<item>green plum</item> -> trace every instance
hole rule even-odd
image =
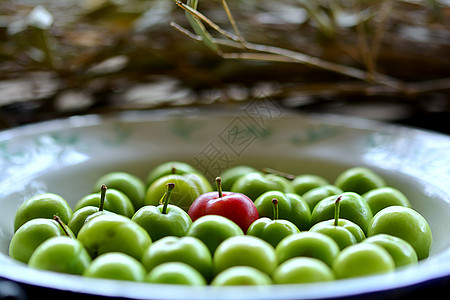
[[[330,196],[337,195],[338,195],[344,192],[339,188],[333,185],[324,185],[317,187],[310,190],[302,195],[302,198],[305,203],[307,203],[311,211],[313,211],[314,207],[318,204],[317,203],[326,198]]]
[[[152,283],[165,284],[174,284],[196,286],[204,286],[207,284],[203,276],[196,269],[189,265],[185,263],[179,262],[167,262],[159,265],[154,268],[150,271],[146,277],[146,282]]]
[[[362,195],[362,196],[367,202],[371,208],[372,212],[374,215],[382,209],[389,206],[399,206],[412,207],[408,199],[402,192],[397,189],[390,187],[382,187],[380,188],[373,189]]]
[[[284,192],[287,193],[293,193],[295,192],[291,181],[284,177],[276,174],[268,174],[264,176],[266,177],[266,179],[270,180],[275,183],[279,185],[281,187],[279,190]]]
[[[111,212],[105,211],[104,208],[106,198],[106,194],[107,188],[104,184],[101,187],[100,198],[100,202],[98,207],[92,206],[86,206],[79,209],[74,212],[70,219],[68,223],[69,228],[71,229],[76,237],[81,228],[86,222],[95,217],[101,214],[114,214]]]
[[[98,211],[86,217],[86,218],[83,225],[90,221],[92,219],[102,215],[113,215],[118,214],[104,209],[106,201],[106,195],[107,189],[106,185],[102,185],[101,188],[100,197],[100,201]],[[109,200],[111,200],[111,197],[109,197]],[[114,201],[109,201],[112,202]]]
[[[315,224],[310,230],[312,232],[317,232],[325,234],[329,236],[334,239],[339,246],[341,250],[351,245],[362,241],[365,237],[364,233],[360,227],[354,223],[348,220],[343,219],[339,219],[340,209],[340,201],[343,197],[339,195],[335,201],[335,211],[334,220],[329,220],[320,222]]]
[[[312,213],[311,223],[315,224],[321,221],[332,219],[334,217],[335,207],[335,202],[338,197],[341,197],[340,204],[340,217],[351,221],[360,226],[364,233],[367,233],[369,223],[373,216],[371,209],[365,200],[359,195],[353,192],[345,192],[338,196],[330,196],[320,201],[315,207]]]
[[[333,262],[340,251],[338,244],[331,238],[325,234],[314,232],[305,232],[307,231],[288,236],[279,243],[275,250],[278,262],[282,263],[294,257],[309,257],[316,258],[324,262],[330,267],[332,266]]]
[[[73,238],[65,236],[57,236],[46,240],[39,246],[36,249],[31,256],[28,265],[33,268],[77,275],[81,275],[91,262],[91,258],[81,242]]]
[[[289,259],[278,266],[273,275],[273,279],[275,284],[291,284],[306,283],[317,282],[330,281],[334,280],[334,274],[331,268],[326,264],[322,261],[318,259],[309,257],[295,257],[290,259]]]
[[[108,189],[104,203],[104,209],[109,212],[111,212],[131,218],[134,213],[134,209],[133,205],[128,197],[122,192],[118,190],[114,189]],[[75,207],[75,211],[87,206],[95,206],[99,208],[102,197],[102,191],[97,193],[90,194],[82,198],[76,203]]]
[[[243,236],[237,236],[229,238],[220,244],[216,250],[213,257],[213,268],[216,275],[229,268],[235,266],[248,266],[253,267],[269,275],[270,276],[276,268],[277,264],[274,248],[268,243],[260,238],[245,235]]]
[[[363,167],[354,167],[346,170],[341,173],[336,179],[334,184],[341,189],[346,192],[354,192],[361,195],[373,189],[378,188],[385,186],[385,182],[380,176],[370,169]]]
[[[101,191],[99,187],[103,184],[110,188],[118,190],[125,194],[129,199],[133,205],[134,210],[138,210],[144,203],[146,188],[144,183],[141,179],[136,176],[126,172],[112,172],[104,175],[100,177],[94,185],[92,191],[93,193]]]
[[[235,166],[233,167],[228,169],[222,172],[219,177],[221,177],[222,181],[221,183],[222,185],[222,189],[225,191],[230,191],[232,186],[237,179],[249,173],[258,172],[257,170],[251,167],[247,166]]]
[[[235,266],[224,270],[220,273],[212,280],[211,285],[214,286],[238,286],[261,285],[268,285],[272,284],[271,278],[265,273],[255,268],[248,266]]]
[[[121,215],[113,214],[102,214],[88,221],[80,230],[77,237],[82,243],[92,257],[94,258],[102,254],[110,252],[122,252],[140,260],[144,251],[152,242],[150,237],[146,231],[140,226],[128,218]]]
[[[217,248],[222,242],[228,238],[235,236],[240,236],[244,235],[243,231],[237,224],[225,217],[217,215],[206,215],[199,218],[193,222],[188,231],[186,235],[195,237],[199,239],[207,246],[213,256]]]
[[[247,196],[254,201],[262,194],[266,192],[275,190],[276,191],[288,192],[289,193],[294,192],[290,182],[286,179],[280,176],[272,174],[264,174],[260,172],[252,172],[242,176],[235,181],[231,188],[231,192],[241,193]]]
[[[206,178],[205,176],[201,174],[197,174],[193,173],[194,174],[188,174],[184,175],[186,176],[190,179],[188,180],[195,183],[199,188],[200,193],[202,194],[206,193],[211,192],[214,190],[211,184]]]
[[[12,258],[27,264],[32,254],[38,246],[48,239],[53,237],[66,235],[65,231],[56,220],[44,218],[37,218],[29,221],[22,225],[14,234],[11,240],[9,248],[9,256]]]
[[[101,255],[94,259],[84,271],[82,276],[88,277],[130,281],[143,282],[146,276],[146,271],[141,262],[130,256],[123,253],[115,252],[109,252]]]
[[[292,222],[277,218],[279,217],[278,208],[278,201],[275,197],[272,201],[274,209],[274,219],[263,217],[258,219],[251,224],[247,231],[247,235],[255,236],[260,238],[264,240],[270,244],[275,248],[281,240],[285,237],[289,235],[295,234],[301,232]]]
[[[418,259],[417,255],[413,247],[407,242],[401,238],[385,234],[377,234],[366,239],[364,242],[376,244],[382,247],[389,252],[394,261],[396,268],[417,263]]]
[[[20,205],[15,215],[14,224],[14,231],[17,231],[18,228],[28,221],[32,219],[39,218],[45,218],[52,219],[56,215],[60,217],[63,222],[67,224],[72,214],[72,210],[64,198],[56,194],[50,193],[46,193],[33,196]]]
[[[383,247],[370,243],[360,243],[348,247],[340,252],[333,265],[333,270],[337,279],[350,278],[385,273],[394,271],[395,267],[394,261],[388,252]]]
[[[344,219],[339,219],[337,227],[334,220],[330,220],[322,221],[316,224],[310,228],[310,232],[317,232],[322,233],[329,236],[335,240],[339,246],[341,250],[350,245],[361,242],[365,239],[365,235],[361,227],[351,221]]]
[[[74,212],[68,223],[69,228],[71,229],[75,236],[77,236],[81,228],[85,223],[86,219],[90,216],[98,212],[99,212],[99,207],[91,206],[86,206],[74,211]]]
[[[148,271],[152,271],[157,266],[167,262],[182,262],[187,264],[194,268],[201,273],[205,280],[210,281],[212,274],[212,258],[209,250],[204,243],[195,237],[187,236],[179,238],[178,237],[168,236],[157,241],[145,250],[141,260]]]
[[[320,176],[311,174],[304,174],[296,176],[293,180],[292,183],[295,193],[299,195],[303,195],[310,190],[321,186],[328,185],[329,183],[326,179]]]
[[[147,176],[145,181],[147,188],[155,181],[160,178],[167,175],[172,175],[179,174],[177,175],[192,174],[198,174],[202,175],[201,172],[188,163],[176,161],[168,161],[157,166],[150,171]]]
[[[169,202],[170,196],[175,186],[172,182],[167,184],[167,189],[164,195],[163,204],[156,206],[149,205],[141,208],[136,212],[132,218],[132,220],[145,229],[148,233],[153,241],[158,240],[166,236],[176,236],[180,237],[185,236],[192,222],[188,214],[180,208],[176,206],[168,204]]]
[[[161,177],[152,183],[147,190],[145,198],[145,205],[152,205],[156,206],[159,204],[161,197],[165,191],[167,183],[174,183],[175,187],[171,196],[171,203],[172,203],[187,212],[192,204],[198,196],[207,192],[212,192],[212,187],[203,176],[192,173],[188,173],[181,175],[168,175]]]
[[[292,222],[300,230],[307,230],[310,228],[311,218],[311,213],[307,204],[297,194],[291,193],[285,193],[278,191],[268,191],[259,196],[255,201],[255,205],[258,211],[260,217],[267,217],[273,219],[274,215],[272,199],[276,198],[278,201],[278,208],[279,218]]]
[[[432,233],[429,225],[424,217],[416,211],[410,208],[402,206],[389,206],[379,211],[370,222],[367,234],[368,237],[383,233],[398,237],[409,243],[415,250],[419,260],[427,258],[431,252],[432,242]]]

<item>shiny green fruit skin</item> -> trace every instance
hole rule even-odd
[[[44,194],[36,195],[30,198],[20,205],[16,213],[14,221],[14,231],[17,231],[18,228],[28,221],[32,219],[39,218],[44,218],[53,219],[54,215],[57,215],[63,222],[67,224],[72,214],[72,210],[68,204],[65,199],[58,195],[51,193],[46,193]]]
[[[100,208],[93,206],[85,206],[75,211],[67,224],[74,234],[77,237],[78,233],[83,225],[85,224],[86,218],[98,212]]]
[[[202,194],[207,192],[211,192],[212,188],[210,184],[203,181],[207,180],[198,175],[190,173],[192,174],[176,175],[167,175],[158,179],[151,184],[146,193],[145,200],[145,205],[149,205],[158,206],[166,190],[167,183],[174,183],[175,186],[171,193],[170,203],[179,207],[188,213],[189,208],[196,198]]]
[[[201,174],[201,172],[188,163],[176,161],[170,161],[161,164],[152,169],[148,174],[146,178],[145,185],[146,183],[147,188],[155,181],[160,178],[164,176],[175,174],[176,175],[180,175],[192,173],[193,174]],[[175,171],[175,173],[172,172]]]
[[[391,206],[399,206],[412,207],[409,201],[405,195],[397,189],[390,187],[380,187],[382,188],[377,188],[370,191],[362,195],[371,208],[372,212],[374,215],[382,209]]]
[[[61,226],[55,220],[43,218],[37,218],[29,221],[24,224],[16,231],[11,240],[9,247],[9,256],[12,258],[27,264],[31,256],[37,247],[50,238],[58,236],[64,236],[65,233]]]
[[[259,172],[257,170],[251,167],[247,166],[236,166],[231,168],[230,168],[222,172],[219,177],[221,177],[222,181],[221,180],[222,190],[225,191],[230,191],[232,186],[236,180],[245,175],[249,173]]]
[[[339,188],[333,185],[324,185],[312,189],[302,195],[302,198],[305,203],[307,203],[311,211],[313,211],[314,207],[322,200],[328,197],[340,194],[344,192]]]
[[[378,188],[385,186],[385,182],[380,176],[370,169],[363,167],[354,167],[344,171],[336,178],[335,185],[340,188],[345,192],[354,192],[361,195],[373,189]]]
[[[65,236],[60,236],[51,238],[42,243],[34,252],[31,257],[28,264],[32,268],[77,275],[81,275],[91,262],[91,258],[86,250],[81,243],[76,239]]]
[[[188,231],[186,235],[195,237],[199,239],[207,246],[213,256],[217,248],[222,242],[228,238],[235,236],[243,236],[244,234],[241,228],[237,224],[225,217],[217,215],[205,215],[193,222]]]
[[[108,189],[106,193],[105,201],[104,206],[104,210],[111,212],[131,218],[134,213],[134,209],[133,205],[128,197],[122,192],[118,190],[112,189]],[[99,207],[101,197],[101,193],[94,193],[86,196],[81,199],[76,203],[75,207],[75,211],[87,206],[94,206]]]
[[[385,234],[378,234],[368,238],[364,240],[364,242],[376,244],[382,247],[389,252],[394,261],[396,268],[418,263],[418,258],[416,253],[413,247],[407,242],[401,238]]]
[[[349,246],[357,243],[355,236],[349,231],[343,227],[326,224],[322,224],[321,221],[313,226],[310,230],[312,232],[316,232],[324,234],[332,238],[339,246],[340,250],[341,250]]]
[[[231,187],[231,192],[241,193],[247,196],[254,201],[261,195],[266,192],[271,191],[293,192],[293,188],[287,180],[279,176],[274,175],[270,174],[263,174],[259,172],[253,172],[240,177]]]
[[[207,284],[203,276],[194,268],[187,264],[180,262],[169,262],[158,265],[150,271],[146,277],[145,281],[150,283],[167,284],[173,284],[195,286],[204,286]]]
[[[360,226],[362,230],[366,233],[370,222],[373,216],[371,209],[365,200],[358,194],[351,192],[344,192],[340,201],[340,218],[349,220]],[[313,224],[334,218],[335,202],[338,196],[331,196],[324,199],[317,204],[312,213],[311,222]]]
[[[361,242],[365,239],[365,235],[361,228],[356,224],[348,220],[342,219],[338,219],[338,226],[335,226],[335,220],[329,220],[320,222],[311,227],[309,231],[316,232],[325,234],[329,236],[335,240],[339,246],[341,250],[353,244]]]
[[[125,172],[111,172],[100,177],[94,185],[92,191],[93,193],[100,192],[101,186],[103,183],[110,189],[115,189],[120,191],[126,195],[129,199],[133,205],[134,210],[138,210],[144,203],[146,188],[142,180],[136,176]]]
[[[215,277],[211,283],[212,286],[238,286],[261,285],[268,285],[272,284],[271,278],[265,273],[255,268],[247,266],[236,266],[224,270]]]
[[[307,231],[292,235],[291,235],[283,239],[278,245],[275,250],[278,262],[280,264],[294,257],[310,257],[319,259],[331,267],[340,250],[338,244],[331,238],[327,235],[315,232],[305,232]]]
[[[190,183],[198,187],[201,194],[213,191],[213,188],[210,183],[205,177],[205,176],[199,173],[192,173],[190,174],[184,174],[183,176],[187,178]]]
[[[101,255],[94,259],[84,271],[82,276],[93,278],[100,278],[116,280],[123,280],[128,281],[143,282],[147,272],[141,263],[134,258],[125,254],[117,252],[109,252]]]
[[[346,248],[339,253],[333,265],[333,269],[337,279],[350,278],[392,272],[396,268],[393,260],[389,253],[382,247],[371,243],[359,243]]]
[[[299,195],[303,195],[307,192],[313,189],[321,186],[328,185],[329,183],[326,179],[320,176],[311,174],[305,174],[297,176],[296,176],[292,182],[292,184],[294,188],[294,192]]]
[[[77,237],[82,243],[90,255],[94,258],[102,254],[110,252],[122,252],[140,260],[144,251],[152,242],[150,237],[146,231],[140,226],[124,216],[112,214],[102,214],[92,219],[83,226],[79,232]]]
[[[310,229],[311,223],[311,213],[307,204],[297,194],[289,193],[285,193],[278,191],[269,191],[261,195],[256,199],[255,204],[260,217],[266,217],[273,219],[274,217],[272,199],[276,198],[278,201],[278,209],[279,219],[287,220],[293,223],[301,231]]]
[[[326,264],[322,261],[314,258],[306,257],[296,257],[288,260],[279,265],[275,271],[273,275],[273,279],[275,284],[291,284],[308,283],[317,282],[330,281],[334,280],[334,274],[331,268]]]
[[[99,208],[94,206],[85,206],[75,211],[69,221],[68,226],[71,229],[75,236],[77,236],[81,228],[82,227],[90,220],[100,215],[105,214],[115,214],[115,213],[108,211],[105,210],[99,211]]]
[[[370,222],[367,236],[368,237],[383,233],[398,237],[409,243],[415,250],[419,260],[427,258],[431,252],[432,242],[432,234],[431,229],[425,218],[413,209],[401,206],[390,206],[383,209],[376,214]]]
[[[206,245],[198,239],[190,236],[181,237],[181,238],[171,236],[167,236],[157,241],[145,250],[141,260],[148,271],[152,271],[157,266],[169,262],[180,262],[185,263],[196,269],[208,282],[211,278],[212,274],[212,260],[210,252]]]
[[[180,237],[185,236],[192,222],[188,214],[183,210],[177,206],[168,204],[165,215],[163,212],[163,205],[155,206],[148,205],[141,208],[133,215],[132,220],[146,230],[150,236],[153,242],[158,240],[166,236],[175,236]]]
[[[269,180],[276,183],[281,187],[280,191],[282,191],[286,193],[295,193],[294,188],[291,181],[287,179],[284,177],[274,174],[266,174],[265,177]]]
[[[259,238],[246,235],[244,236],[238,236],[229,238],[219,245],[213,257],[213,263],[214,273],[218,274],[227,269],[236,266],[247,266],[255,268],[271,276],[277,265],[277,262],[274,249],[270,244]]]
[[[344,228],[350,232],[355,238],[357,243],[359,243],[366,239],[366,237],[363,231],[360,226],[353,222],[349,220],[340,218],[338,221],[338,226]],[[331,220],[323,221],[319,223],[315,224],[333,225],[334,227],[335,220],[333,219]]]
[[[247,235],[258,237],[272,245],[275,248],[281,240],[287,236],[301,232],[292,222],[285,220],[280,219],[274,220],[270,219],[266,217],[262,217],[257,220],[251,224],[247,231]]]

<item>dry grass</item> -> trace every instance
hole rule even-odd
[[[137,0],[119,1],[49,1],[7,1],[0,1],[0,117],[3,127],[73,114],[115,110],[138,109],[178,105],[203,105],[218,102],[244,101],[263,94],[290,106],[302,106],[325,102],[386,100],[392,103],[450,112],[450,7],[448,1],[398,1],[318,0],[314,1],[280,0],[276,2],[256,0],[226,1],[199,1],[190,0],[186,3],[170,0],[148,1]]]

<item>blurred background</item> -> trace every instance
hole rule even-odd
[[[82,114],[186,106],[232,105],[269,97],[284,107],[304,112],[341,114],[386,121],[450,133],[450,0],[380,0],[376,1],[342,0],[259,0],[199,1],[189,0],[187,4],[197,9],[187,13],[180,2],[168,0],[1,0],[0,5],[0,130],[34,122]],[[203,18],[201,22],[192,15]]]

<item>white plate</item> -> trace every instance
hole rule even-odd
[[[450,277],[450,138],[440,134],[357,119],[327,115],[302,115],[281,110],[273,104],[262,101],[237,109],[197,109],[159,110],[147,112],[131,112],[105,116],[91,115],[74,117],[27,126],[0,132],[0,277],[27,284],[51,288],[92,294],[135,298],[208,299],[238,298],[279,299],[322,298],[392,291]],[[170,160],[181,160],[193,164],[212,179],[223,169],[238,164],[276,168],[293,174],[312,173],[322,175],[332,182],[338,174],[346,168],[358,165],[368,166],[383,176],[390,185],[400,189],[409,197],[413,207],[427,219],[432,229],[434,242],[431,257],[412,267],[408,267],[390,274],[324,283],[266,287],[194,288],[178,286],[166,286],[92,279],[69,275],[33,270],[7,257],[9,243],[12,235],[14,214],[20,204],[32,195],[46,191],[61,194],[72,206],[83,196],[89,193],[95,180],[105,172],[117,170],[126,171],[144,178],[149,170],[158,164]]]

